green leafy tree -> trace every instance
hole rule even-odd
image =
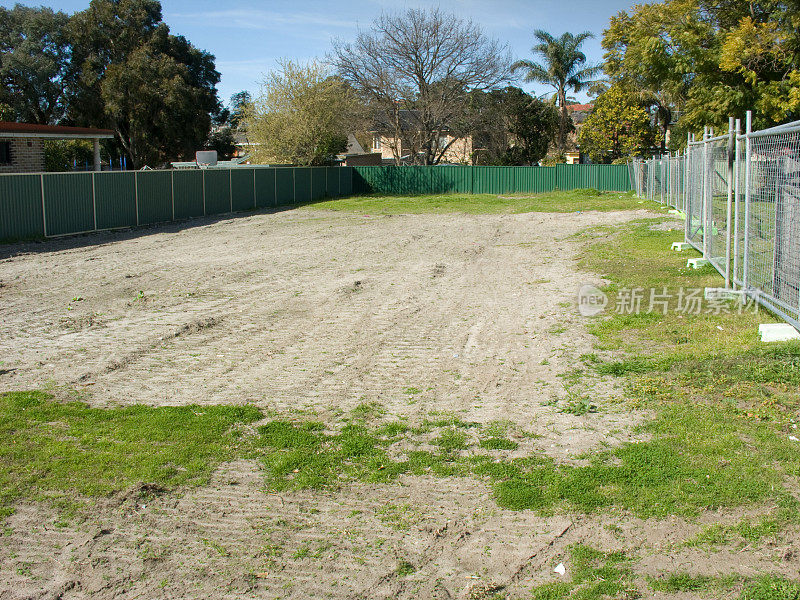
[[[470,103],[474,120],[472,126],[473,134],[474,162],[484,164],[511,165],[525,165],[536,164],[544,158],[558,129],[559,115],[554,106],[529,95],[517,87],[510,86],[504,89],[487,92],[475,91],[470,94]]]
[[[348,132],[353,129],[359,114],[359,104],[352,88],[339,78],[329,76],[324,66],[315,60],[303,65],[292,61],[283,61],[278,69],[268,74],[263,82],[260,94],[251,104],[244,121],[250,141],[255,143],[255,160],[265,163],[286,163],[306,165],[328,164],[337,154],[346,151]]]
[[[745,110],[754,109],[754,126],[762,127],[797,118],[800,114],[800,95],[797,91],[800,80],[800,4],[783,0],[667,0],[659,3],[637,5],[628,12],[622,12],[612,18],[601,42],[606,51],[604,68],[612,81],[622,83],[636,91],[658,117],[663,133],[678,110],[680,118],[672,139],[678,145],[685,140],[685,131],[697,131],[707,124],[726,129],[729,115],[744,117]]]
[[[579,92],[594,83],[595,78],[600,72],[600,67],[586,65],[586,55],[579,49],[585,40],[594,37],[589,31],[575,35],[568,32],[557,38],[544,30],[535,30],[534,35],[539,42],[532,47],[532,53],[542,58],[542,63],[529,60],[518,60],[511,66],[514,71],[521,70],[525,72],[524,79],[528,82],[539,82],[552,87],[555,91],[554,99],[560,110],[560,120],[557,141],[558,154],[563,154],[566,148],[567,136],[572,129],[572,123],[567,108],[567,92]]]
[[[44,142],[44,148],[45,170],[49,172],[54,172],[71,171],[75,163],[82,165],[89,165],[93,164],[93,147],[92,142],[85,140],[69,140],[47,139]]]
[[[98,126],[111,126],[116,132],[121,145],[135,169],[145,164],[160,165],[176,158],[189,157],[206,143],[211,123],[211,116],[220,110],[215,88],[220,79],[212,55],[196,48],[184,37],[171,35],[161,16],[161,4],[155,0],[92,0],[89,8],[74,15],[70,24],[73,42],[73,66],[75,78],[69,114],[75,122]]]
[[[252,98],[251,93],[245,90],[234,94],[231,96],[229,104],[229,122],[232,128],[236,128],[240,126],[252,102]]]
[[[219,160],[230,160],[235,152],[236,148],[232,128],[225,126],[211,132],[205,148],[217,151]]]
[[[17,4],[12,9],[0,8],[0,101],[10,109],[5,118],[31,123],[52,124],[62,120],[66,111],[66,89],[71,57],[71,49],[67,33],[68,15],[45,7],[33,8]]]
[[[608,163],[632,156],[640,156],[652,150],[656,141],[656,131],[637,94],[619,85],[615,85],[596,99],[592,112],[583,123],[578,136],[578,142],[582,152],[586,153],[593,162]]]

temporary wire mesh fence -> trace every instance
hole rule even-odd
[[[685,216],[685,240],[700,252],[726,279],[726,287],[741,290],[800,330],[800,121],[760,131],[750,131],[750,115],[745,133],[739,133],[740,125],[732,119],[727,134],[714,136],[708,127],[702,139],[690,139],[685,151],[678,154],[634,161],[629,164],[630,177],[637,194],[678,210]]]

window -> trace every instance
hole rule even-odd
[[[2,141],[0,144],[0,165],[9,165],[12,163],[11,148],[11,142],[7,141]]]
[[[380,151],[381,149],[381,139],[380,135],[374,135],[373,138],[373,142],[372,149],[376,151]]]

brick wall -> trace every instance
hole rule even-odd
[[[27,173],[44,171],[44,157],[43,140],[39,138],[0,138],[0,142],[10,142],[11,146],[11,164],[0,165],[0,173]]]

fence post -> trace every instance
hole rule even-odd
[[[171,179],[171,190],[172,212],[172,221],[175,221],[175,209],[174,186],[174,169],[170,169]]]
[[[731,229],[732,207],[733,184],[734,162],[734,143],[735,145],[734,121],[734,117],[729,117],[729,127],[727,149],[727,195],[726,218],[726,252],[725,275],[725,286],[727,290],[731,287],[730,283],[731,279],[730,274],[731,250]]]
[[[41,195],[42,209],[43,227],[43,231],[44,237],[47,237],[47,232],[46,209],[44,185],[44,175],[40,173],[40,185]]]
[[[93,230],[96,231],[97,229],[96,200],[95,181],[95,174],[94,170],[91,174],[92,192],[93,214]]]
[[[138,185],[138,169],[134,173],[135,200],[136,218],[136,224],[138,227],[140,223],[139,210]]]
[[[703,155],[702,178],[702,188],[701,197],[702,201],[701,208],[701,221],[703,236],[702,242],[703,254],[704,260],[709,258],[708,248],[710,241],[708,234],[707,204],[708,188],[708,144],[709,130],[707,126],[704,128],[703,141]]]
[[[232,196],[233,196],[232,191],[232,168],[230,168],[228,172],[229,172],[229,196],[230,212],[232,213],[233,211]]]
[[[257,209],[257,195],[256,174],[256,170],[254,167],[253,172],[253,182],[254,204],[254,209]]]
[[[750,200],[751,192],[750,188],[751,168],[751,142],[750,135],[752,131],[752,112],[747,110],[746,114],[745,137],[745,188],[744,201],[745,207],[744,211],[743,270],[743,276],[742,278],[743,288],[747,293],[749,285],[749,240]]]
[[[203,215],[206,216],[206,198],[205,175],[205,169],[201,167],[202,181],[202,187],[203,209]]]
[[[734,290],[737,286],[736,281],[739,271],[739,204],[740,184],[739,180],[740,144],[741,121],[737,118],[735,121],[734,166],[733,174],[734,182],[734,216],[733,239],[733,265],[732,269],[733,273],[732,281]]]

